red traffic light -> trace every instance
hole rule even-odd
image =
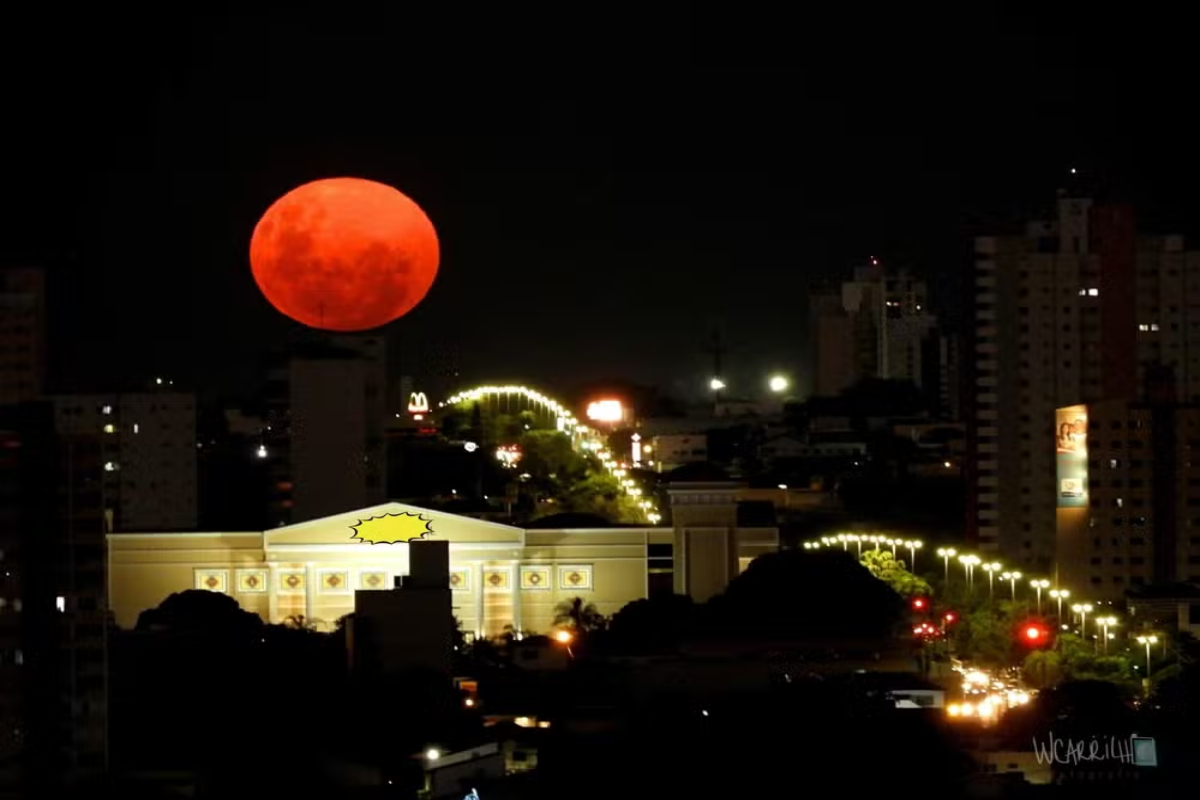
[[[917,597],[912,600],[912,607],[914,610],[923,611],[928,608],[928,601],[922,597]]]
[[[1026,622],[1018,628],[1020,642],[1027,646],[1036,648],[1048,646],[1050,644],[1051,634],[1049,629],[1043,624],[1039,622]]]
[[[953,612],[949,612],[944,615],[944,620],[945,624],[952,624],[957,621],[957,615]]]

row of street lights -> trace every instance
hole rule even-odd
[[[985,561],[978,555],[960,552],[952,547],[940,547],[934,552],[943,562],[944,585],[948,587],[950,580],[950,562],[955,559],[964,569],[964,579],[969,591],[974,591],[976,567],[982,570],[988,575],[989,599],[994,600],[996,577],[1009,584],[1011,599],[1015,602],[1018,583],[1026,577],[1020,571],[1008,570],[998,561]],[[908,549],[910,554],[909,571],[915,573],[916,552],[923,547],[923,541],[872,534],[839,534],[804,543],[805,549],[841,546],[844,551],[854,544],[861,559],[864,544],[879,550],[889,546],[894,557],[899,549]],[[1027,585],[1035,591],[1037,615],[1042,615],[1044,591],[1056,604],[1056,613],[1061,625],[1064,603],[1072,597],[1071,590],[1051,587],[1051,581],[1043,578],[1030,578]],[[1080,632],[1086,634],[1087,615],[1094,610],[1091,604],[1077,603],[1069,607],[1080,619]],[[1109,616],[1095,619],[1094,624],[1104,629],[1102,641],[1106,652],[1111,627],[1117,626],[1117,618]]]
[[[893,557],[896,557],[898,548],[908,549],[910,554],[909,570],[914,572],[916,551],[923,547],[923,541],[897,538],[880,535],[839,534],[835,536],[823,537],[819,540],[804,543],[803,548],[808,549],[818,549],[822,547],[832,547],[840,545],[844,551],[852,544],[856,546],[858,558],[861,558],[864,544],[873,545],[875,550],[880,550],[883,546],[890,547]]]

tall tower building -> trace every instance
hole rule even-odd
[[[46,363],[45,309],[46,305],[45,275],[41,270],[30,268],[0,270],[0,405],[22,402],[37,399],[42,394]]]
[[[888,272],[873,258],[871,264],[856,270],[853,280],[843,283],[838,291],[813,293],[811,314],[816,371],[815,393],[820,396],[835,396],[859,381],[872,378],[910,381],[922,388],[929,371],[924,361],[928,349],[927,342],[937,327],[937,319],[930,309],[926,284],[906,272]]]
[[[384,339],[373,336],[340,336],[324,343],[298,347],[283,366],[271,373],[268,402],[270,430],[264,433],[264,447],[270,458],[275,489],[274,512],[276,524],[298,523],[355,508],[377,505],[386,499],[386,450],[384,434],[388,398]]]
[[[0,488],[6,499],[0,506],[0,680],[0,796],[57,796],[69,783],[103,774],[107,763],[107,631],[104,533],[96,488],[84,478],[100,456],[99,437],[63,437],[54,432],[54,410],[48,402],[0,407]]]
[[[1056,442],[1063,438],[1057,428],[1056,409],[1108,400],[1144,400],[1150,377],[1168,370],[1175,402],[1200,400],[1200,252],[1186,252],[1182,236],[1138,236],[1132,208],[1096,204],[1090,199],[1061,193],[1054,220],[1029,223],[1020,234],[982,237],[976,240],[976,287],[972,414],[974,496],[971,529],[982,550],[1001,553],[1006,559],[1032,570],[1050,573],[1055,565],[1056,513],[1064,496],[1093,513],[1100,498],[1076,494],[1086,490],[1073,480],[1065,496],[1059,486]]]

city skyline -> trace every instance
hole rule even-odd
[[[252,378],[251,361],[295,330],[254,293],[246,256],[253,223],[274,198],[312,178],[354,174],[396,185],[427,207],[447,246],[442,272],[424,306],[386,331],[405,374],[448,359],[479,381],[511,376],[572,384],[620,375],[703,394],[709,362],[702,345],[717,324],[752,375],[784,371],[807,377],[807,290],[876,256],[932,282],[947,316],[966,298],[970,236],[1040,214],[1072,166],[1136,202],[1150,229],[1190,233],[1197,208],[1189,190],[1199,168],[1171,138],[1134,131],[1100,99],[1153,73],[1168,87],[1157,63],[1119,72],[1094,57],[1100,45],[1023,29],[1017,21],[999,19],[974,31],[970,55],[958,44],[863,33],[855,63],[827,86],[793,92],[805,71],[711,69],[678,34],[658,60],[644,62],[661,41],[631,50],[630,65],[646,72],[603,87],[584,79],[592,42],[561,62],[563,77],[578,77],[567,94],[502,69],[472,85],[445,76],[394,84],[392,75],[430,59],[433,45],[409,49],[391,65],[377,52],[398,23],[386,20],[354,51],[317,15],[297,11],[285,40],[264,33],[271,19],[247,13],[228,26],[197,22],[185,47],[114,34],[103,47],[88,40],[83,18],[48,43],[34,36],[22,45],[97,54],[87,74],[54,89],[52,104],[14,87],[13,109],[28,120],[18,133],[25,154],[13,177],[2,263],[50,267],[58,320],[53,350],[63,373],[81,381],[184,370],[186,383],[234,392]],[[982,102],[962,113],[938,104],[930,78],[940,58],[969,56]],[[837,42],[808,48],[804,63],[838,58]],[[1026,87],[1048,82],[1064,94],[1025,103]],[[502,324],[537,346],[515,347],[496,331]],[[316,49],[328,57],[305,67],[296,60]],[[1024,48],[1028,59],[999,58],[1011,48]],[[986,109],[1015,102],[1011,118]],[[1106,143],[1120,133],[1119,151]]]

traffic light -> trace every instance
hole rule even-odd
[[[1051,645],[1051,634],[1049,628],[1040,621],[1028,621],[1019,627],[1018,632],[1020,643],[1027,647],[1035,649],[1047,647]]]
[[[914,597],[911,602],[912,610],[920,612],[926,612],[929,608],[929,603],[927,599],[923,597]]]
[[[944,624],[949,625],[954,624],[958,618],[955,612],[948,612],[944,614],[943,620]]]

